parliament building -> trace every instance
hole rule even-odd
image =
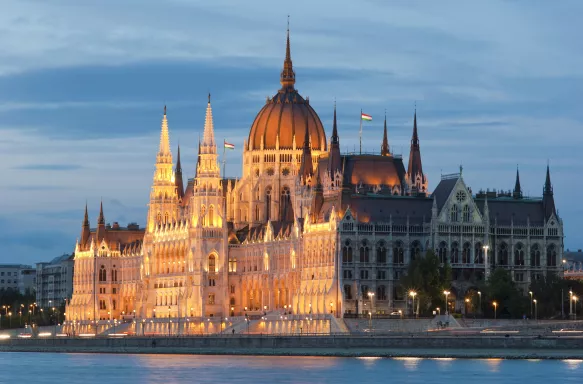
[[[81,321],[117,319],[130,315],[138,319],[226,317],[263,314],[275,311],[296,314],[321,314],[337,316],[375,312],[383,315],[406,308],[406,296],[399,282],[411,261],[432,249],[442,262],[452,265],[451,309],[463,310],[463,301],[495,267],[508,268],[515,282],[527,293],[529,283],[550,273],[562,273],[563,224],[556,210],[548,165],[541,198],[523,197],[518,170],[513,189],[506,191],[485,190],[475,193],[465,184],[461,167],[459,173],[441,176],[433,189],[423,169],[420,140],[415,112],[408,160],[393,153],[388,141],[386,120],[378,154],[341,153],[335,106],[329,139],[317,113],[295,87],[296,77],[292,63],[288,30],[285,58],[280,78],[281,88],[265,103],[253,121],[243,147],[241,178],[231,179],[221,175],[217,144],[210,95],[206,109],[203,135],[198,144],[198,158],[194,177],[184,182],[179,152],[173,158],[166,109],[163,115],[145,229],[133,224],[124,227],[106,224],[102,205],[96,227],[91,228],[86,208],[81,233],[75,246],[73,295],[66,308],[67,320]]]

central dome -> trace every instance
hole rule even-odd
[[[257,115],[251,127],[248,142],[248,150],[276,149],[278,140],[280,149],[291,149],[294,145],[294,136],[296,150],[303,147],[306,129],[308,129],[312,150],[326,150],[327,143],[324,129],[320,119],[315,111],[309,104],[309,100],[304,99],[294,87],[295,81],[295,75],[292,64],[290,50],[289,30],[288,30],[285,61],[280,80],[282,87],[275,96],[267,100],[266,104]]]

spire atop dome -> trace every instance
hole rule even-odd
[[[522,198],[522,192],[520,183],[519,172],[518,168],[517,166],[516,174],[516,178],[515,185],[513,193],[513,197],[516,198]]]
[[[293,66],[291,58],[290,40],[289,25],[289,15],[288,18],[287,36],[286,45],[286,54],[284,62],[283,69],[281,73],[280,82],[283,89],[288,88],[294,88],[295,80],[295,73],[293,70]]]
[[[389,156],[390,154],[387,132],[387,128],[386,111],[385,112],[384,127],[383,140],[381,148],[381,155],[384,156]]]

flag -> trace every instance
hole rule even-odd
[[[224,141],[224,148],[227,149],[233,150],[235,149],[235,145],[233,144],[227,143],[229,142]]]
[[[369,115],[361,112],[361,119],[367,121],[372,121],[372,116]]]

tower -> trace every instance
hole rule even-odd
[[[178,197],[180,200],[184,199],[184,186],[183,182],[182,171],[180,155],[180,146],[178,146],[177,153],[177,161],[175,171],[175,182],[177,190]]]
[[[342,165],[341,164],[341,159],[339,139],[337,125],[337,119],[336,104],[334,105],[333,124],[333,130],[332,134],[330,147],[329,152],[328,169],[330,176],[330,180],[334,181],[337,172],[341,172]]]
[[[555,205],[554,201],[553,188],[551,183],[550,174],[550,169],[548,164],[547,164],[545,184],[543,190],[543,203],[545,215],[545,219],[549,219],[554,213],[556,215]]]
[[[407,172],[407,177],[412,190],[412,192],[427,192],[428,183],[425,174],[423,173],[418,132],[417,127],[416,112],[415,110],[414,118],[413,133],[411,143],[408,167]]]
[[[517,167],[516,175],[515,186],[513,192],[513,196],[515,199],[519,199],[523,197],[520,182],[519,171]]]
[[[390,150],[388,142],[387,127],[386,113],[385,112],[384,126],[383,141],[381,147],[381,155],[384,156],[390,156]]]
[[[90,239],[90,226],[88,214],[88,210],[87,203],[86,202],[85,210],[84,219],[83,221],[81,234],[80,241],[79,245],[81,250],[85,250],[89,247]]]
[[[147,231],[152,232],[156,225],[170,223],[177,220],[179,207],[177,189],[173,169],[173,162],[170,147],[169,131],[165,105],[162,121],[159,148],[156,158],[156,164],[150,196],[147,226]]]
[[[100,211],[98,219],[96,235],[96,240],[99,244],[104,238],[105,240],[105,233],[106,229],[105,226],[105,222],[103,210],[103,204],[101,200],[100,207]]]

